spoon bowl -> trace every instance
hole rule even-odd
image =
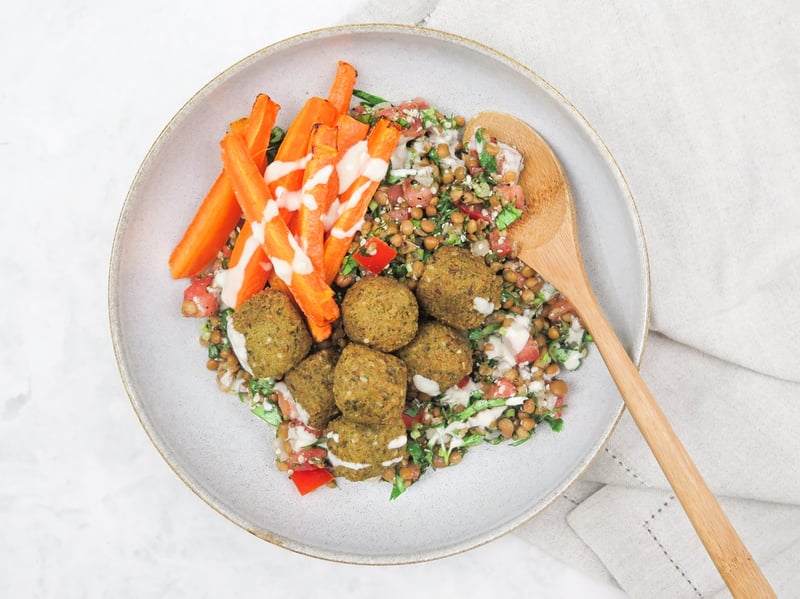
[[[554,286],[573,304],[583,324],[591,334],[619,390],[627,408],[649,446],[721,576],[735,598],[776,597],[775,593],[733,527],[644,382],[600,308],[586,275],[580,251],[573,198],[567,178],[559,161],[549,146],[533,128],[513,116],[495,112],[481,112],[469,122],[464,133],[464,139],[470,139],[478,127],[522,152],[525,166],[519,179],[527,203],[523,215],[509,228],[509,233],[519,246],[518,257]]]

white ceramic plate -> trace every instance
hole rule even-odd
[[[641,356],[647,329],[649,277],[644,239],[631,194],[612,156],[592,128],[566,99],[527,68],[485,46],[444,33],[407,27],[382,25],[333,28],[305,34],[270,46],[229,68],[192,97],[160,134],[133,181],[119,220],[110,267],[109,300],[112,336],[121,374],[136,413],[154,445],[178,475],[213,508],[253,534],[295,551],[324,558],[359,563],[403,563],[437,558],[474,547],[506,533],[544,508],[580,475],[605,442],[622,412],[622,400],[595,349],[581,368],[567,378],[571,389],[564,430],[556,434],[540,426],[533,441],[518,447],[481,447],[471,450],[459,466],[430,473],[397,500],[389,501],[390,485],[382,483],[342,484],[341,489],[323,489],[301,498],[288,478],[273,467],[272,430],[235,398],[217,390],[214,375],[205,369],[204,349],[198,344],[199,322],[179,315],[185,281],[171,281],[166,260],[200,201],[220,170],[219,141],[230,122],[246,115],[257,93],[266,92],[282,106],[279,123],[285,126],[309,95],[326,95],[339,58],[353,64],[359,71],[358,87],[395,101],[421,96],[444,111],[469,116],[485,109],[512,113],[536,127],[562,161],[573,187],[586,266],[600,301],[625,347],[636,361]]]

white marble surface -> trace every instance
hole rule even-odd
[[[522,596],[615,598],[623,594],[559,563],[513,534],[472,552],[431,563],[397,567],[362,567],[337,564],[293,554],[254,538],[215,513],[180,482],[149,443],[130,406],[118,376],[108,332],[106,301],[107,266],[116,220],[128,186],[143,156],[164,125],[188,97],[228,65],[272,42],[303,31],[347,21],[361,0],[319,1],[279,5],[242,0],[214,3],[142,1],[134,3],[48,0],[4,6],[0,53],[0,171],[3,183],[0,249],[5,267],[0,298],[6,333],[0,356],[0,597],[319,597],[400,597],[416,591],[428,596],[482,596],[498,592]]]

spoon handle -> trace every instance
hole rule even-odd
[[[576,289],[569,296],[592,336],[625,402],[627,408],[657,460],[721,576],[735,598],[747,599],[776,597],[774,591],[738,535],[654,398],[602,312],[589,286],[582,290]]]

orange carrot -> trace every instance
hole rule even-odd
[[[367,151],[370,157],[361,173],[342,195],[340,199],[341,211],[324,244],[324,253],[325,281],[330,284],[335,279],[355,234],[363,222],[364,215],[375,191],[385,175],[389,160],[401,136],[401,129],[387,119],[380,119],[374,126],[367,139]]]
[[[364,140],[369,132],[369,125],[347,114],[340,114],[336,121],[337,133],[337,145],[340,155],[359,141]]]
[[[336,74],[328,95],[328,101],[335,106],[338,114],[346,114],[349,110],[353,91],[355,86],[357,75],[356,69],[351,64],[339,60]]]
[[[285,204],[294,204],[289,197],[282,198],[286,191],[291,192],[296,192],[302,187],[303,171],[307,158],[310,138],[314,125],[318,124],[333,125],[337,117],[336,108],[327,100],[317,97],[310,97],[298,114],[291,123],[271,165],[266,169],[265,178],[273,195],[281,207],[286,209]],[[296,209],[296,206],[289,206],[288,209]]]
[[[176,279],[197,276],[206,268],[223,246],[241,217],[241,210],[237,202],[232,188],[226,176],[220,174],[203,201],[180,241],[173,250],[169,259],[169,264],[172,277]],[[263,154],[263,160],[257,161],[257,168],[263,170],[266,159],[266,149],[280,106],[264,94],[258,94],[246,122],[245,131],[246,143],[249,151],[259,156]]]
[[[337,133],[337,143],[338,155],[336,159],[337,167],[334,171],[332,179],[329,186],[332,194],[329,206],[339,194],[340,190],[339,171],[339,166],[348,150],[365,139],[369,131],[369,125],[360,121],[346,114],[340,114],[336,121]]]
[[[252,227],[247,220],[240,232],[228,261],[228,266],[223,275],[222,291],[220,296],[225,305],[236,309],[251,296],[264,289],[273,270],[271,264],[266,256],[260,243],[253,233]]]
[[[302,188],[303,200],[297,215],[295,233],[316,271],[323,272],[323,248],[325,229],[322,218],[326,213],[332,196],[329,190],[334,189],[338,192],[338,182],[334,180],[334,185],[330,185],[337,155],[337,129],[331,126],[317,125],[311,137],[310,158],[305,168]]]
[[[339,309],[333,295],[333,291],[313,268],[308,258],[299,246],[283,220],[279,216],[277,204],[247,149],[245,141],[241,136],[230,131],[221,142],[223,163],[226,175],[230,180],[237,199],[245,216],[251,223],[255,223],[254,232],[259,236],[264,235],[260,240],[276,271],[287,285],[297,303],[308,319],[319,325],[324,325],[338,319]]]

